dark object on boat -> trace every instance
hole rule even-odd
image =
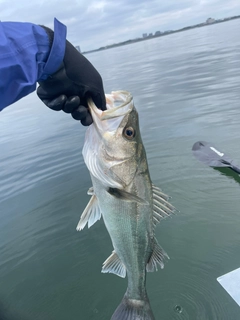
[[[194,144],[192,148],[193,154],[198,160],[211,167],[220,168],[227,167],[239,174],[240,174],[240,167],[237,163],[224,153],[217,148],[211,143],[203,141],[199,141],[195,143]]]

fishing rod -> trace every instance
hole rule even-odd
[[[240,166],[233,160],[227,155],[214,146],[212,143],[203,141],[199,141],[195,143],[194,144],[192,148],[193,155],[201,162],[211,167],[220,168],[229,168],[235,172],[239,174],[240,174]]]

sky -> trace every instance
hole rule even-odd
[[[67,38],[74,46],[79,45],[82,51],[92,50],[107,45],[135,38],[142,37],[142,33],[154,33],[159,30],[160,31],[173,30],[203,22],[210,17],[217,19],[236,15],[240,15],[240,0],[144,0],[38,0],[0,0],[0,17],[1,21],[11,21],[28,22],[45,25],[53,29],[53,19],[55,17],[67,26]]]

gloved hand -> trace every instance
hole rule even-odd
[[[92,118],[87,106],[87,98],[91,97],[98,108],[104,110],[106,109],[106,103],[102,81],[101,76],[88,60],[76,50],[74,46],[68,41],[66,41],[66,48],[63,62],[58,71],[51,75],[47,80],[39,82],[40,85],[37,90],[37,93],[40,99],[50,108],[57,111],[62,110],[67,113],[71,113],[73,118],[80,121],[85,126],[92,124]],[[53,30],[44,27],[49,35],[50,33],[50,40],[53,35]]]

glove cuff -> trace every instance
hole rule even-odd
[[[48,36],[49,40],[50,47],[52,47],[54,37],[54,33],[53,30],[45,26],[41,25],[39,26],[42,27],[44,29]]]
[[[66,26],[60,22],[55,18],[54,21],[54,33],[50,28],[43,26],[41,26],[46,32],[48,36],[50,45],[51,47],[50,53],[47,61],[43,69],[43,73],[41,77],[40,81],[46,80],[47,78],[58,70],[63,60],[65,54],[66,42]]]

